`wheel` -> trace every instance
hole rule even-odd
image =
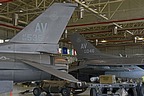
[[[90,91],[90,96],[98,96],[98,95],[95,88],[91,88]]]
[[[40,96],[41,92],[41,89],[39,88],[34,88],[33,91],[34,96]]]
[[[70,90],[67,88],[63,88],[61,91],[62,96],[70,96]]]

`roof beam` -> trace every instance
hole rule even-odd
[[[76,2],[84,7],[95,14],[96,14],[105,20],[109,21],[108,20],[110,19],[106,17],[95,10],[91,8],[85,4],[79,1],[80,0],[75,0],[75,2]],[[122,29],[122,27],[116,23],[113,22],[114,25]],[[135,35],[133,33],[127,30],[125,31],[132,35]],[[123,1],[124,0],[122,0],[122,1]]]

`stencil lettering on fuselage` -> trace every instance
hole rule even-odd
[[[84,53],[94,53],[94,49],[93,48],[91,49],[87,48],[87,43],[82,43],[81,45],[81,49],[83,49]]]

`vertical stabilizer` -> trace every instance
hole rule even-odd
[[[39,16],[27,26],[20,32],[14,37],[10,40],[10,42],[25,43],[44,43],[57,44],[67,24],[74,10],[77,6],[76,4],[64,3],[55,3],[47,9]]]
[[[95,57],[97,55],[102,53],[90,43],[83,37],[78,33],[74,33],[70,38],[71,41],[73,46],[74,46],[75,51],[76,50],[78,57],[78,59],[91,59]]]

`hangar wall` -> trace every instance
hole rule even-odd
[[[99,47],[98,49],[103,52],[106,53],[116,55],[121,55],[119,54],[126,55],[139,54],[144,54],[144,45],[139,45],[135,46],[126,46],[112,47],[107,47],[103,48]]]

